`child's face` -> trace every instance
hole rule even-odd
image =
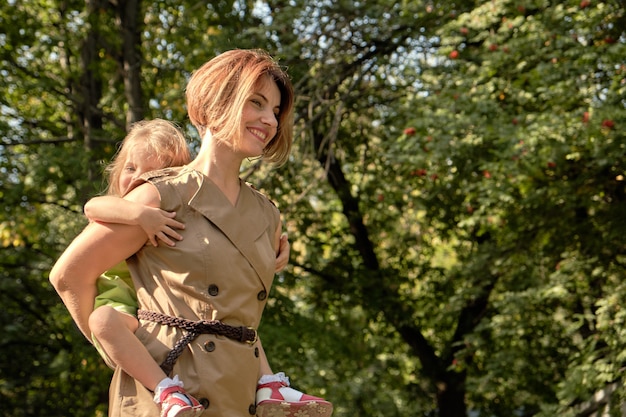
[[[129,187],[134,180],[143,174],[147,172],[163,168],[161,163],[156,156],[140,147],[136,147],[130,151],[128,157],[125,162],[119,180],[119,189],[124,196],[129,190]]]

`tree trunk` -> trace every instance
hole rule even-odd
[[[443,381],[437,382],[437,403],[439,411],[439,417],[467,417],[467,407],[465,401],[465,384],[464,386],[465,377],[464,373],[460,373],[446,372]]]
[[[143,99],[143,93],[141,85],[141,69],[142,65],[141,46],[141,30],[142,24],[140,6],[139,0],[127,0],[118,2],[117,12],[120,20],[120,28],[122,40],[121,68],[123,76],[125,95],[128,105],[128,109],[126,113],[126,123],[127,127],[134,122],[141,120],[145,117],[145,111]]]
[[[90,25],[84,41],[81,53],[81,77],[76,90],[80,92],[81,101],[77,105],[77,112],[80,116],[85,151],[89,154],[93,151],[95,145],[94,134],[102,129],[102,117],[99,106],[102,96],[102,81],[97,72],[93,68],[97,67],[99,38],[98,27],[98,11],[100,7],[100,0],[86,0],[86,6],[87,14]],[[98,163],[89,163],[87,167],[87,184],[93,184],[100,174]],[[80,191],[82,201],[86,201],[92,191],[89,185]]]

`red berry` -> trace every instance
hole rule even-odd
[[[602,127],[608,128],[609,129],[613,129],[615,125],[613,120],[607,119],[606,119],[602,121]]]
[[[454,51],[451,51],[449,55],[450,59],[457,59],[459,54],[457,50],[452,50]]]
[[[416,133],[416,129],[413,127],[408,127],[404,129],[404,134],[408,136],[411,136],[415,134]]]
[[[591,2],[588,0],[582,0],[580,3],[580,8],[583,9],[589,6]]]

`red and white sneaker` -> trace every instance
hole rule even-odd
[[[284,381],[274,381],[257,385],[256,399],[257,403],[257,417],[331,417],[333,410],[333,405],[324,399],[308,395],[289,387],[288,382]]]
[[[160,417],[196,417],[201,415],[205,408],[192,396],[186,393],[186,391],[180,386],[174,385],[164,389],[160,394],[159,402],[161,411],[160,413]]]

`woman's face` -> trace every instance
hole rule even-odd
[[[119,178],[119,189],[123,196],[129,191],[129,187],[136,178],[147,172],[162,168],[162,164],[154,154],[150,152],[147,152],[145,148],[141,146],[135,146],[129,153],[127,158],[123,166],[121,174]]]
[[[280,91],[274,80],[268,77],[259,80],[251,95],[244,105],[242,116],[240,150],[244,155],[244,157],[257,157],[263,154],[265,148],[277,133],[278,123],[278,115],[280,110],[281,98]]]

